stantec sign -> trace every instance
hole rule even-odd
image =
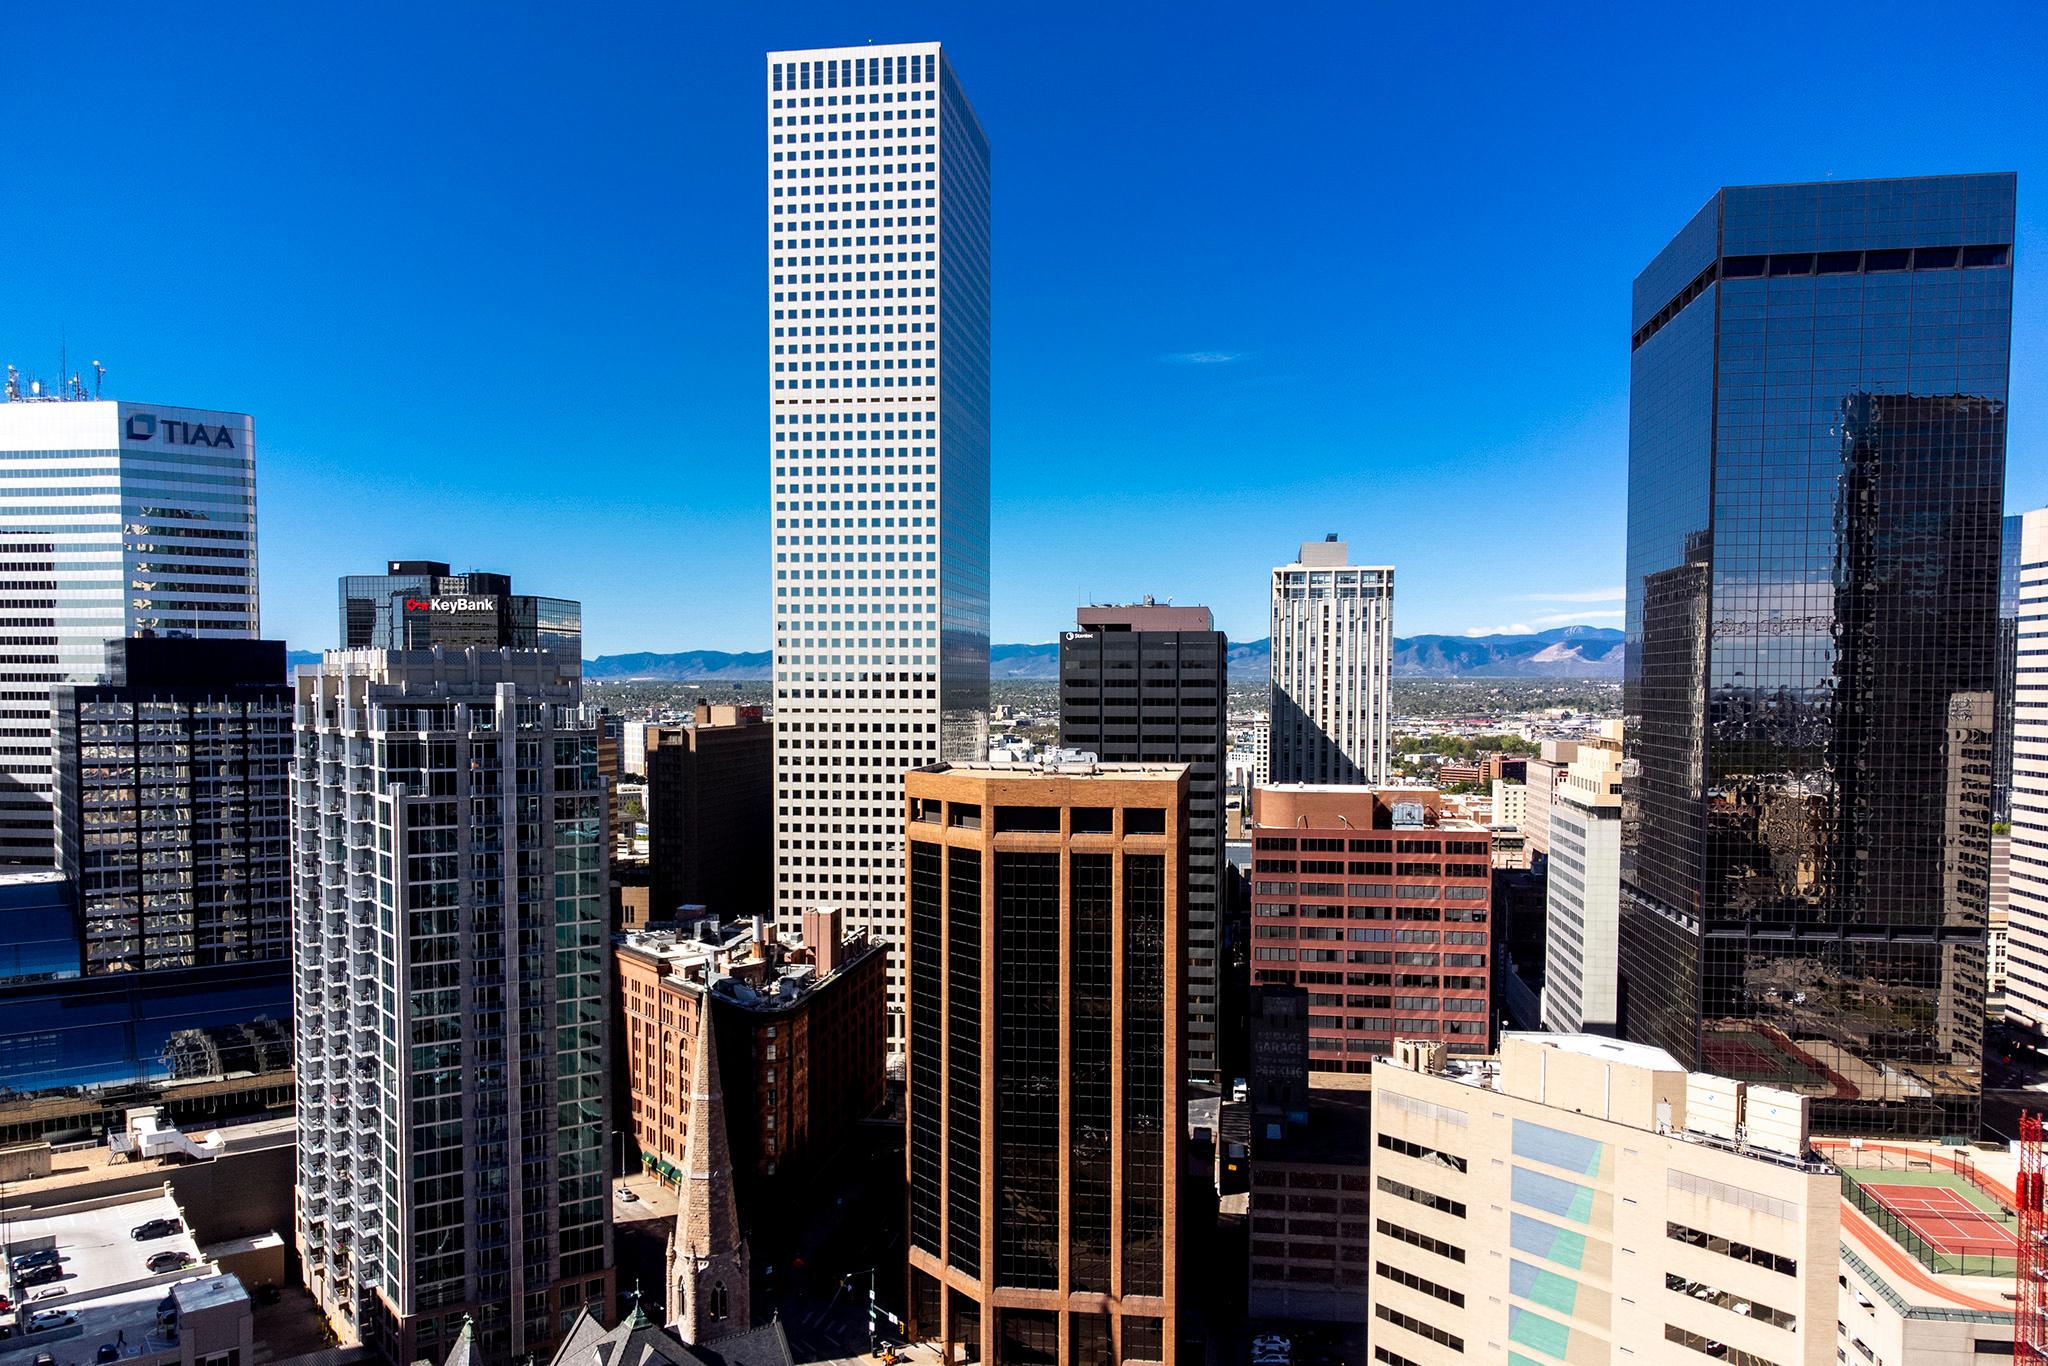
[[[160,417],[149,413],[132,413],[127,418],[124,429],[126,439],[136,443],[157,442],[161,444],[233,449],[235,445],[230,429],[224,425],[214,426]]]

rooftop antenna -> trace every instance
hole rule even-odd
[[[94,400],[100,399],[104,376],[106,369],[101,362],[95,360],[90,363],[95,371]]]

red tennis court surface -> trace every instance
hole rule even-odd
[[[1862,1188],[1938,1251],[1954,1255],[1987,1256],[2017,1256],[2018,1249],[2013,1230],[1976,1206],[1956,1190],[1947,1187],[1900,1184],[1863,1184]]]

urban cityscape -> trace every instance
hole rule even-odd
[[[2034,168],[1927,141],[1856,176],[1730,143],[1708,148],[1715,175],[1633,206],[1653,228],[1622,255],[1589,236],[1605,362],[1627,371],[1614,426],[1617,477],[1480,461],[1426,472],[1426,516],[1364,460],[1350,488],[1289,483],[1284,449],[1241,452],[1293,532],[1255,535],[1187,457],[1076,482],[1073,466],[1005,470],[1013,414],[1061,407],[1008,369],[1010,205],[1059,198],[1074,254],[1132,210],[1044,179],[1008,191],[1005,147],[1086,95],[981,16],[922,20],[899,42],[788,14],[782,45],[701,40],[687,64],[746,102],[700,166],[746,165],[701,207],[745,226],[748,256],[689,268],[740,279],[751,314],[704,345],[745,356],[744,505],[724,506],[687,459],[612,490],[617,521],[578,521],[592,470],[572,448],[538,471],[482,436],[443,485],[366,466],[350,499],[302,506],[289,481],[343,460],[218,377],[146,392],[83,304],[55,338],[0,315],[0,965],[0,1366],[799,1366],[1314,1366],[2048,1363],[2048,776],[2048,545],[2036,425],[2042,310],[2023,271]],[[702,581],[606,586],[647,502],[762,608],[730,635],[737,589]],[[1145,577],[1020,628],[1073,577],[1130,578],[1078,555],[1060,507]],[[1503,210],[1488,273],[1546,269],[1514,247],[1515,216],[1597,214],[1562,197]],[[536,526],[482,541],[453,506],[500,493]],[[1534,553],[1474,574],[1489,523],[1522,521]],[[208,330],[128,322],[123,344],[174,353]],[[1169,352],[1156,374],[1239,367],[1250,349]],[[1342,226],[1280,212],[1274,234],[1340,250]],[[1304,384],[1284,400],[1368,428],[1374,414]],[[1164,41],[1235,59],[1214,13]],[[1039,522],[1020,555],[1004,492],[1026,484]],[[578,396],[593,449],[607,436],[602,379]],[[1584,516],[1533,513],[1538,486],[1562,486]],[[380,396],[338,378],[331,402],[373,415]],[[1145,156],[1106,118],[1100,157]],[[577,243],[519,268],[573,274]],[[1267,299],[1280,328],[1319,299]],[[465,59],[482,72],[521,15]],[[1467,313],[1417,327],[1520,327]],[[396,440],[361,418],[361,459]]]

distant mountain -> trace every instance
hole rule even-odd
[[[320,663],[324,657],[321,651],[288,650],[286,660],[288,672],[301,665],[311,665]]]
[[[1622,632],[1609,627],[1567,626],[1529,635],[1458,636],[1428,635],[1396,639],[1392,666],[1396,677],[1518,677],[1620,679],[1623,660]],[[675,654],[642,653],[604,656],[585,662],[586,677],[595,680],[751,681],[771,678],[771,658],[768,652],[693,651]],[[993,644],[990,649],[990,675],[995,680],[1051,680],[1057,678],[1058,644]],[[1270,644],[1265,639],[1231,644],[1227,665],[1233,682],[1254,681],[1270,673]],[[319,655],[294,652],[292,662],[317,661]]]
[[[771,655],[768,651],[732,653],[716,651],[691,651],[676,654],[639,653],[602,656],[585,662],[585,678],[603,681],[634,679],[719,682],[765,680],[772,677]]]

